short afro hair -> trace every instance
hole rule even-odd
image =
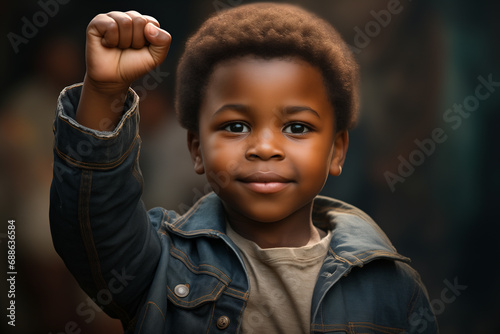
[[[337,31],[326,21],[297,6],[271,3],[254,3],[222,11],[209,18],[186,43],[185,49],[177,69],[175,105],[180,124],[189,131],[198,132],[199,112],[207,83],[215,65],[227,60],[250,55],[266,59],[296,57],[301,59],[318,68],[323,76],[324,83],[335,113],[336,130],[348,130],[354,127],[357,121],[358,101],[358,67],[350,50]]]

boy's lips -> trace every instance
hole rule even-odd
[[[294,181],[273,172],[255,172],[242,177],[238,178],[238,182],[239,181],[251,190],[258,193],[269,194],[278,192],[282,190]]]

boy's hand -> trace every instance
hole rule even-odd
[[[76,120],[81,124],[90,128],[103,131],[112,131],[120,119],[125,96],[131,83],[161,64],[167,55],[171,40],[171,36],[164,30],[160,29],[158,21],[152,17],[141,14],[135,11],[121,12],[114,11],[106,14],[98,14],[89,24],[87,30],[86,61],[87,69],[79,105],[76,114]]]
[[[105,84],[109,90],[111,84],[121,88],[124,87],[128,88],[132,82],[161,64],[167,54],[170,45],[171,37],[167,32],[159,28],[159,22],[151,16],[142,15],[135,11],[119,12],[114,11],[106,14],[99,14],[89,24],[87,30],[86,60],[87,66],[87,77],[96,85]]]

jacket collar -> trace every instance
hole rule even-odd
[[[327,230],[332,230],[333,234],[329,250],[336,259],[352,266],[361,266],[375,259],[383,258],[410,262],[409,258],[399,255],[385,234],[367,214],[355,207],[342,201],[322,196],[317,196],[314,203],[313,212],[313,220],[318,227]],[[201,237],[205,236],[222,238],[234,246],[226,234],[225,216],[222,203],[218,196],[212,192],[202,198],[185,214],[167,225],[166,228],[171,232],[187,238]]]
[[[331,251],[336,258],[346,262],[354,266],[361,266],[375,259],[382,258],[397,260],[410,263],[409,259],[399,254],[391,243],[389,239],[376,223],[365,213],[361,210],[351,205],[339,200],[321,196],[317,196],[314,203],[313,212],[313,219],[318,227],[332,230],[333,234],[331,245]]]

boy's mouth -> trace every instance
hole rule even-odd
[[[258,172],[252,173],[237,179],[239,181],[246,187],[251,190],[257,193],[268,194],[276,193],[282,190],[292,183],[293,181],[287,178],[273,172],[269,171],[270,172]]]

